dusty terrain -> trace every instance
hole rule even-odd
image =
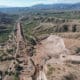
[[[1,59],[1,63],[0,70],[2,73],[3,74],[2,77],[3,80],[40,80],[80,80],[80,74],[79,76],[80,71],[79,67],[80,67],[80,30],[80,21],[78,20],[71,20],[56,18],[48,17],[44,17],[35,19],[34,15],[33,18],[30,15],[31,21],[22,22],[20,18],[16,23],[16,28],[14,32],[10,35],[9,39],[4,46],[1,46],[2,54],[0,54],[2,56]]]
[[[27,40],[25,43],[25,40],[22,34],[22,31],[21,24],[19,21],[17,24],[17,29],[15,37],[16,45],[16,49],[14,57],[13,55],[14,59],[9,63],[9,66],[7,68],[10,73],[14,73],[10,75],[12,76],[7,75],[5,76],[4,76],[3,80],[10,80],[10,79],[14,80],[13,75],[16,71],[16,69],[20,68],[21,69],[17,70],[19,73],[19,77],[18,75],[19,80],[43,80],[41,79],[46,80],[69,80],[67,79],[76,80],[74,79],[79,80],[80,76],[78,73],[80,73],[80,68],[79,70],[80,63],[79,65],[80,61],[79,50],[80,45],[79,42],[79,38],[76,39],[75,37],[71,38],[69,38],[69,34],[70,36],[73,35],[78,34],[79,36],[79,33],[72,34],[72,31],[71,33],[67,33],[63,34],[59,33],[55,35],[51,34],[47,36],[40,41],[39,39],[39,41],[35,46],[34,44],[35,54],[34,52],[33,56],[29,56],[28,53],[29,55],[28,51],[28,47],[31,46],[27,44],[28,42]]]
[[[36,64],[44,65],[44,70],[46,74],[48,80],[55,80],[53,79],[58,80],[69,80],[67,79],[74,80],[79,80],[80,76],[79,74],[80,72],[80,68],[79,70],[80,64],[79,65],[80,61],[80,57],[78,54],[77,56],[75,52],[74,56],[71,52],[70,48],[74,49],[73,48],[74,45],[76,48],[77,44],[78,42],[79,44],[78,40],[74,39],[70,39],[64,38],[63,39],[54,35],[52,35],[46,39],[42,40],[36,47],[36,53],[34,57],[33,57],[35,61],[35,65]]]

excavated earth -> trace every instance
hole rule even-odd
[[[64,38],[62,38],[58,36],[54,35],[50,35],[49,37],[43,40],[38,44],[37,45],[36,47],[35,45],[36,51],[36,52],[32,58],[32,61],[33,59],[35,65],[43,66],[43,70],[42,70],[44,73],[46,77],[45,80],[47,79],[48,80],[79,80],[80,78],[80,73],[79,75],[80,71],[80,68],[79,70],[80,64],[80,56],[75,54],[72,54],[71,50],[68,48],[73,46],[71,46],[72,44],[75,46],[75,44],[78,44],[76,43],[74,44],[73,43],[74,41],[77,42],[76,40],[73,40],[73,42],[70,40],[72,42],[70,46],[70,43],[69,40]],[[41,69],[39,69],[39,75],[36,77],[40,77],[40,73]],[[36,80],[40,80],[42,79],[38,79]],[[43,77],[42,74],[41,76]],[[42,80],[44,80],[43,78]]]

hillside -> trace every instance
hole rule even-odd
[[[68,11],[58,12],[60,11],[53,12],[45,11],[45,14],[42,10],[42,12],[35,12],[35,14],[28,14],[30,15],[25,17],[21,20],[22,22],[22,27],[25,41],[26,40],[27,40],[28,46],[28,55],[32,57],[31,58],[34,63],[35,66],[36,64],[35,74],[33,75],[35,78],[37,74],[37,79],[36,79],[32,77],[33,80],[38,80],[42,78],[44,78],[46,80],[78,80],[80,79],[80,75],[77,73],[80,73],[79,66],[80,68],[80,42],[79,44],[80,36],[80,24],[79,11]],[[24,80],[26,80],[25,78]],[[42,74],[44,75],[41,75]]]
[[[14,24],[17,17],[16,15],[10,15],[0,12],[0,43],[5,42],[7,40],[8,40],[9,35],[12,31],[14,28]]]
[[[2,80],[80,80],[80,68],[79,70],[80,64],[80,17],[79,4],[55,4],[49,5],[39,4],[41,5],[37,5],[30,7],[19,7],[11,8],[0,8],[1,12],[0,13],[0,71]]]

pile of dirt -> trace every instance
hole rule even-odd
[[[33,55],[33,59],[35,63],[36,64],[40,64],[40,65],[44,64],[44,63],[52,58],[56,58],[54,59],[58,58],[56,59],[60,58],[60,55],[63,54],[68,54],[68,51],[65,47],[64,42],[62,38],[55,35],[50,35],[49,37],[41,41],[41,43],[36,46],[36,52],[34,56]]]

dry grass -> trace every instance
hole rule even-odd
[[[64,38],[64,41],[66,48],[70,50],[71,52],[71,54],[76,54],[77,55],[78,54],[77,51],[80,47],[80,40],[76,39],[74,39]]]
[[[66,32],[62,33],[53,33],[56,35],[60,36],[64,38],[75,39],[80,39],[80,32]]]
[[[79,47],[80,45],[80,40],[76,39],[72,39],[64,38],[64,42],[67,48],[75,47]]]
[[[0,62],[0,70],[3,71],[7,70],[10,64],[10,61],[3,61],[5,62]]]

